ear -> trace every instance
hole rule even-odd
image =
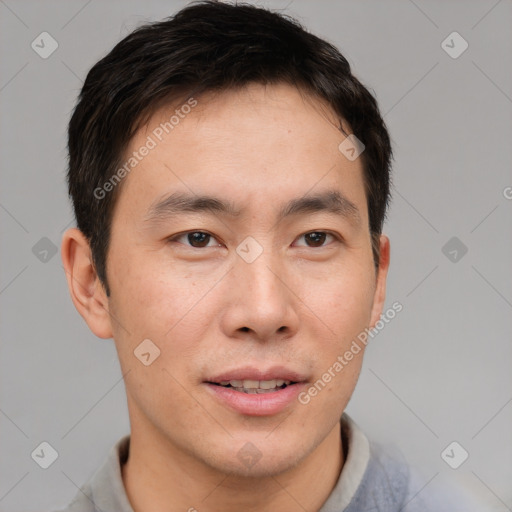
[[[63,234],[61,249],[61,256],[71,297],[76,309],[84,319],[93,333],[100,338],[113,338],[109,310],[109,300],[94,267],[89,242],[80,230],[76,228],[70,228]]]
[[[390,245],[389,238],[384,235],[380,235],[379,240],[379,263],[377,273],[373,304],[371,318],[370,329],[374,327],[376,323],[380,318],[383,311],[386,294],[386,286],[387,276],[390,260]]]

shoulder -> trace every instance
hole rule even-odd
[[[370,510],[395,511],[402,510],[405,504],[409,488],[410,472],[409,467],[400,452],[384,447],[378,443],[369,442],[369,458],[366,470],[355,494],[345,512],[356,512]]]
[[[426,478],[414,468],[410,470],[409,492],[404,512],[412,512],[423,510],[441,512],[480,512],[488,509],[488,505],[484,504],[479,497],[462,485],[460,480],[454,478],[450,478],[444,473],[438,472],[431,476]]]
[[[117,512],[134,512],[130,505],[123,485],[121,471],[121,465],[126,459],[129,449],[130,435],[125,435],[114,444],[101,465],[87,482],[79,489],[71,503],[66,507],[54,512],[103,512],[114,510]]]
[[[425,477],[415,468],[409,465],[400,451],[395,448],[370,442],[370,456],[368,466],[362,481],[354,498],[346,512],[357,512],[370,510],[397,512],[475,512],[481,509],[464,489],[438,472],[429,477]]]

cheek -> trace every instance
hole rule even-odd
[[[313,401],[313,396],[322,396],[315,402],[320,409],[333,418],[346,406],[355,387],[362,366],[365,344],[358,338],[370,324],[374,285],[371,267],[354,265],[347,272],[341,268],[322,284],[311,289],[311,301],[315,302],[314,310],[318,312],[319,322],[327,336],[317,338],[315,351],[318,356],[316,367],[315,385],[311,388],[311,397],[305,396],[305,399]]]
[[[315,320],[318,330],[313,336],[312,354],[315,358],[315,375],[312,383],[299,398],[303,404],[309,404],[316,413],[317,417],[322,415],[334,424],[347,405],[356,385],[361,369],[366,345],[360,341],[360,336],[370,324],[373,293],[371,280],[365,279],[363,275],[352,274],[331,280],[310,298],[316,305],[311,307],[319,318]]]
[[[134,254],[128,252],[116,261],[117,274],[113,272],[111,306],[111,311],[115,320],[114,338],[124,341],[120,345],[124,351],[133,352],[134,348],[145,339],[151,339],[161,350],[161,362],[165,362],[173,358],[178,351],[183,359],[191,358],[198,349],[194,340],[200,340],[210,323],[210,318],[213,313],[211,303],[208,299],[208,292],[215,284],[216,276],[211,276],[199,278],[192,273],[173,268],[155,254]]]
[[[112,283],[111,311],[115,321],[114,337],[123,372],[131,371],[128,381],[129,393],[147,415],[157,418],[159,402],[179,403],[186,408],[188,403],[187,395],[180,383],[186,382],[201,354],[200,340],[204,338],[206,330],[210,324],[206,309],[207,301],[201,300],[210,284],[193,278],[184,273],[175,272],[165,268],[150,258],[127,253],[124,258],[116,261],[119,270]],[[136,356],[149,351],[154,360],[147,366]],[[143,344],[143,340],[151,340],[151,344]]]
[[[149,326],[166,325],[170,328],[169,322],[174,318],[182,316],[185,312],[186,304],[189,298],[193,296],[194,287],[190,281],[175,274],[171,276],[170,269],[166,269],[160,260],[156,265],[157,257],[153,254],[137,253],[133,251],[127,251],[121,256],[113,260],[112,268],[117,270],[112,272],[113,278],[111,286],[118,313],[135,326],[139,323],[143,322],[139,327],[144,327],[144,322]]]
[[[355,337],[370,324],[374,289],[373,276],[370,271],[352,266],[350,271],[339,269],[330,273],[327,277],[320,282],[310,283],[306,291],[307,303],[317,315],[319,319],[331,333],[331,340],[334,336],[337,342],[335,346],[338,349]]]

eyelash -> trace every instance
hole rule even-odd
[[[168,242],[176,242],[181,238],[185,237],[190,234],[199,233],[203,234],[215,239],[215,236],[205,231],[196,231],[192,230],[194,231],[189,231],[179,234],[167,239]],[[332,232],[320,230],[313,230],[302,234],[297,238],[301,238],[307,235],[316,234],[324,234],[331,237],[337,241],[341,241],[341,237]],[[186,246],[193,249],[205,249],[209,246],[201,247],[194,247],[190,245]],[[310,248],[321,248],[325,247],[330,244],[327,244],[316,247],[304,246]]]

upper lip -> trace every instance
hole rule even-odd
[[[306,377],[302,374],[282,366],[275,366],[265,369],[259,369],[255,367],[246,366],[244,367],[228,370],[213,377],[206,379],[206,382],[218,383],[233,380],[247,380],[264,381],[281,379],[293,382],[302,382],[306,380]]]

